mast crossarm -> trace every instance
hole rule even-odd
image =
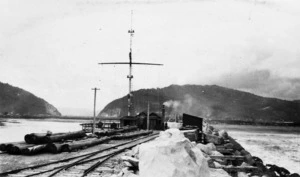
[[[111,64],[130,64],[134,65],[132,64],[141,65],[156,65],[161,66],[164,64],[150,63],[141,63],[131,62],[133,63],[127,62],[110,62],[106,63],[97,63],[102,65]]]
[[[97,63],[102,65],[109,64],[131,64],[128,62],[110,62],[106,63]]]

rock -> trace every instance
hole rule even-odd
[[[300,177],[300,175],[296,173],[294,173],[288,176],[289,177]]]
[[[215,129],[212,133],[212,135],[219,136],[219,132],[216,130]]]
[[[227,131],[223,130],[222,130],[220,131],[219,132],[219,136],[223,137],[224,139],[228,139],[229,137]]]
[[[209,158],[207,159],[208,165],[210,168],[215,168],[216,167],[214,163],[214,159]]]
[[[255,164],[261,163],[262,165],[263,163],[262,159],[258,158],[260,157],[252,156],[253,161],[254,159]]]
[[[282,167],[276,166],[278,165],[273,165],[267,164],[266,166],[270,172],[271,171],[272,171],[280,175],[281,176],[285,176],[283,177],[290,175],[290,172],[286,169]]]
[[[213,156],[224,156],[224,155],[217,151],[212,151],[211,154]]]
[[[227,160],[223,159],[214,158],[216,162],[222,165],[227,165]],[[212,151],[211,154],[213,156],[224,156],[224,155],[217,151]]]
[[[244,162],[239,166],[243,167],[247,167],[252,166]]]
[[[139,152],[139,161],[140,177],[181,177],[185,176],[192,177],[209,177],[209,170],[207,162],[201,151],[191,143],[188,139],[184,137],[183,133],[176,129],[169,129],[160,133],[159,137],[153,141],[146,143],[140,145]]]
[[[240,153],[241,151],[241,156],[242,154],[245,158],[245,162],[251,165],[252,165],[256,162],[252,159],[252,156],[249,152],[245,150],[241,150]]]
[[[241,155],[241,152],[236,150],[233,154],[239,156]]]
[[[219,145],[224,144],[224,139],[221,137],[213,135],[207,134],[205,134],[204,138],[205,142],[210,143],[214,143],[212,144]]]
[[[217,150],[215,145],[213,143],[209,143],[205,145],[212,151],[216,151]]]
[[[138,167],[139,164],[139,160],[132,157],[127,156],[123,156],[120,158],[124,161],[125,161],[129,162],[132,166],[137,167]]]
[[[231,143],[227,143],[223,145],[225,146],[224,147],[227,149],[233,149],[233,144]]]
[[[129,167],[129,168],[133,167],[133,165],[127,161],[125,161],[123,162],[125,167]]]
[[[245,149],[231,137],[229,136],[228,135],[228,139],[231,144],[233,144],[233,150],[235,150],[240,151]]]
[[[139,176],[135,175],[133,171],[128,169],[129,168],[123,168],[122,171],[123,174],[122,177],[137,177]]]
[[[215,167],[223,167],[225,166],[215,161],[213,162]]]
[[[210,143],[205,145],[200,143],[199,143],[195,146],[198,148],[203,152],[208,155],[211,155],[211,152],[216,150],[216,146],[212,143]]]
[[[209,124],[208,128],[210,131],[214,131],[214,127],[210,125]]]

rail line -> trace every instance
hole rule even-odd
[[[2,173],[0,173],[0,176],[21,177],[41,176],[46,177],[61,176],[66,176],[70,175],[75,177],[80,176],[82,177],[90,175],[93,172],[100,166],[112,157],[117,155],[124,151],[133,147],[139,144],[152,140],[158,136],[158,132],[150,135],[141,137],[103,149],[93,152],[81,155],[60,160],[39,165],[32,166],[18,169]]]

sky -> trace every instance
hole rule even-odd
[[[143,62],[160,63],[164,66],[133,66],[133,89],[166,87],[172,84],[194,84],[209,85],[213,84],[249,92],[266,97],[273,97],[288,100],[300,99],[300,0],[214,0],[184,1],[176,0],[156,1],[144,0],[27,0],[0,0],[0,81],[22,88],[44,99],[57,108],[64,115],[92,115],[94,94],[92,88],[96,87],[101,89],[97,93],[97,112],[101,110],[112,100],[122,97],[128,93],[128,67],[123,65],[99,65],[98,62],[128,62],[129,44],[130,38],[128,32],[131,26],[131,11],[133,11],[132,26],[135,31],[132,49],[134,62]]]

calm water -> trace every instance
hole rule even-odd
[[[85,122],[87,121],[75,120],[76,121],[70,120],[65,120],[49,119],[45,120],[37,119],[6,119],[1,121],[4,125],[0,127],[0,143],[7,142],[25,141],[24,140],[24,138],[25,134],[34,133],[45,133],[48,131],[50,131],[54,133],[61,132],[77,131],[82,129],[81,128],[80,123]]]

